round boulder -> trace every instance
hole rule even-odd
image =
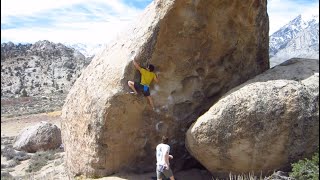
[[[44,151],[47,150],[54,149],[58,148],[61,144],[62,140],[61,139],[61,131],[57,126],[47,122],[42,121],[36,125],[24,128],[15,139],[14,143],[13,148],[17,150],[24,151],[32,153],[42,150]]]
[[[283,78],[274,73],[277,71],[283,73],[287,67],[278,67],[231,91],[222,98],[215,104],[190,127],[186,135],[186,146],[189,152],[203,165],[213,174],[219,176],[227,176],[231,171],[233,174],[252,173],[268,175],[276,170],[288,168],[292,162],[311,156],[316,151],[319,144],[319,72],[317,68],[314,72],[303,73],[318,67],[318,61],[300,61],[290,61],[288,62],[303,65],[298,68],[291,67],[294,74],[293,78]],[[270,80],[264,79],[270,75],[280,78]],[[301,76],[297,75],[302,72]]]

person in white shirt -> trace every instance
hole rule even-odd
[[[160,180],[170,178],[170,180],[174,180],[174,177],[171,169],[170,168],[169,159],[172,159],[173,157],[173,156],[169,154],[170,150],[170,146],[168,144],[168,137],[164,136],[162,138],[162,143],[158,144],[156,148],[156,155],[157,165],[156,169],[157,179]]]

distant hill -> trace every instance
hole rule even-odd
[[[14,44],[11,42],[1,44],[1,97],[16,97],[35,96],[54,93],[67,93],[75,81],[80,75],[84,67],[85,67],[89,64],[91,59],[86,58],[84,55],[77,50],[66,46],[60,43],[56,44],[45,40],[39,41],[33,44]]]

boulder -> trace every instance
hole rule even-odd
[[[61,144],[62,141],[61,136],[61,132],[59,128],[57,126],[47,122],[43,121],[33,126],[27,127],[22,130],[15,139],[14,141],[13,148],[20,151],[24,151],[32,153],[39,151],[44,151],[58,148]]]
[[[66,165],[71,175],[104,176],[124,170],[137,172],[154,171],[155,167],[155,147],[160,142],[162,134],[169,136],[172,153],[175,158],[172,164],[174,170],[182,169],[193,164],[191,157],[185,148],[185,133],[192,122],[209,109],[216,100],[225,92],[269,68],[268,53],[268,29],[267,1],[243,0],[226,1],[214,0],[188,1],[180,0],[155,0],[144,11],[131,28],[109,45],[107,49],[96,55],[92,61],[82,73],[69,92],[62,110],[62,133],[66,154]],[[131,57],[135,57],[140,65],[144,67],[149,63],[155,65],[160,82],[151,86],[151,95],[158,111],[152,111],[146,98],[129,94],[128,80],[139,81],[139,74],[132,64]]]
[[[233,172],[233,174],[252,173],[268,175],[276,170],[290,168],[290,164],[300,159],[309,157],[316,151],[319,144],[319,60],[305,59],[292,59],[273,68],[237,87],[233,89],[225,95],[216,103],[191,126],[186,134],[186,146],[189,152],[214,175],[222,177],[228,176],[229,172]]]

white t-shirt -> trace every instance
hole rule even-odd
[[[166,144],[160,143],[162,144],[158,144],[156,148],[156,153],[157,165],[165,165],[165,155],[167,151],[169,154],[170,150],[170,146]]]

